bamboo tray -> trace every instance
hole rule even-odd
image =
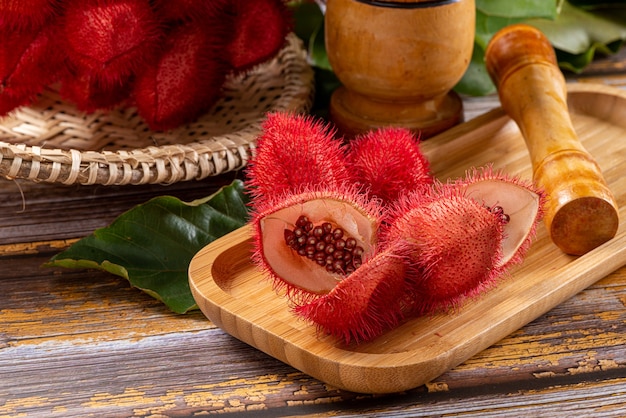
[[[623,224],[626,208],[626,115],[626,91],[605,86],[578,84],[568,86],[570,112],[580,140],[599,163],[620,207],[621,225],[615,238],[581,257],[567,256],[551,242],[543,225],[538,228],[538,234],[526,259],[506,281],[481,298],[466,304],[453,314],[415,318],[369,343],[356,346],[344,346],[326,336],[317,334],[314,327],[296,318],[289,312],[285,299],[275,294],[270,284],[249,261],[251,245],[249,227],[243,227],[205,247],[193,259],[189,268],[191,290],[202,312],[213,322],[231,335],[288,364],[335,387],[361,393],[386,393],[407,390],[424,384],[490,346],[626,263],[626,232]],[[423,147],[437,176],[442,179],[462,176],[469,167],[493,163],[494,167],[529,179],[532,174],[525,144],[516,124],[507,117],[501,109],[496,109],[424,142]]]

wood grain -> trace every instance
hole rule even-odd
[[[77,186],[52,185],[22,180],[2,179],[2,186],[0,190],[0,246],[11,244],[41,242],[52,240],[82,238],[96,229],[107,225],[123,212],[154,197],[164,195],[172,195],[187,201],[206,197],[222,186],[229,184],[236,178],[242,178],[241,172],[233,172],[202,181],[184,182],[169,186],[159,185],[123,186]]]
[[[422,416],[464,412],[471,416],[513,416],[522,407],[530,415],[541,416],[545,407],[557,414],[559,408],[587,407],[589,416],[599,417],[602,411],[626,407],[626,354],[623,349],[626,332],[626,275],[623,270],[602,280],[530,324],[424,386],[401,393],[382,396],[360,395],[339,390],[304,374],[227,335],[197,312],[190,315],[173,315],[152,299],[131,288],[122,280],[97,272],[42,270],[35,274],[36,267],[47,260],[47,254],[0,260],[2,271],[0,286],[6,296],[0,300],[0,416],[75,417],[186,416],[205,413],[219,413],[231,416],[267,417],[288,415],[357,416],[361,413],[379,416]]]
[[[389,395],[366,395],[343,391],[309,376],[228,335],[197,311],[187,315],[175,315],[122,279],[101,272],[40,268],[50,257],[135,205],[155,196],[169,193],[187,201],[206,196],[219,186],[218,179],[164,186],[108,187],[73,187],[37,184],[0,179],[0,417],[173,417],[215,415],[256,418],[284,416],[324,417],[414,417],[447,416],[488,417],[551,417],[569,415],[579,418],[618,417],[626,415],[626,267],[617,270],[510,335],[421,387]],[[496,96],[464,99],[466,121],[499,106]],[[626,87],[626,75],[600,76],[591,66],[585,74],[573,77],[580,83],[597,82]],[[619,68],[597,62],[608,73]],[[22,207],[21,187],[27,203]],[[624,141],[618,135],[610,141]]]
[[[216,324],[235,337],[329,384],[355,392],[380,393],[396,392],[422,385],[495,343],[626,263],[626,227],[622,227],[614,239],[581,257],[572,257],[561,252],[550,239],[545,228],[541,227],[526,261],[495,289],[478,300],[466,304],[453,314],[419,318],[409,321],[370,343],[353,346],[344,346],[327,337],[318,335],[313,326],[299,322],[289,311],[284,298],[275,294],[262,275],[248,260],[251,248],[247,226],[207,246],[193,258],[189,271],[192,292],[201,310]],[[489,164],[508,173],[528,178],[532,175],[527,150],[517,126],[501,112],[494,112],[426,142],[424,148],[438,177],[443,180],[460,176],[469,168]],[[626,137],[626,122],[618,116],[626,110],[626,93],[601,86],[588,85],[581,88],[572,86],[569,96],[573,120],[580,133],[580,139],[607,172],[607,181],[620,202],[626,200],[626,188],[620,176],[611,173],[626,171],[626,158],[615,158],[626,153],[626,143],[614,141],[616,137]],[[620,218],[625,220],[626,208],[620,210]]]

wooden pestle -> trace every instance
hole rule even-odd
[[[515,24],[504,28],[494,35],[487,48],[485,57],[487,70],[497,87],[502,107],[517,124],[524,138],[530,154],[535,184],[546,192],[547,202],[545,208],[544,223],[552,240],[563,252],[574,255],[582,255],[614,237],[619,223],[618,207],[597,163],[581,144],[574,129],[567,107],[567,91],[564,77],[557,65],[554,49],[544,34],[534,27],[523,24]]]

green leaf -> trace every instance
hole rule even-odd
[[[513,1],[491,0],[477,0],[475,1],[477,11],[486,15],[495,17],[516,18],[526,18],[530,16],[551,19],[556,18],[556,2],[547,0],[527,0],[521,1],[517,0]]]
[[[317,4],[305,1],[293,1],[288,4],[293,16],[294,22],[294,33],[307,44],[309,40],[314,33],[317,32],[324,19],[323,13],[322,12]]]
[[[569,54],[583,54],[596,45],[606,45],[616,41],[626,39],[626,22],[616,23],[600,15],[588,12],[564,2],[560,14],[556,20],[552,21],[541,19],[533,19],[526,22],[541,30],[550,40],[554,47]]]
[[[617,52],[626,39],[626,22],[623,18],[625,14],[626,6],[622,6],[621,10],[617,9],[609,13],[597,11],[591,12],[575,6],[566,1],[562,5],[561,11],[557,19],[553,21],[541,19],[532,19],[525,22],[534,26],[543,32],[555,48],[560,66],[575,72],[579,72],[592,61],[597,52],[605,54],[611,54]],[[622,16],[621,21],[615,16]]]
[[[326,50],[325,41],[325,27],[323,19],[321,23],[311,36],[308,47],[309,51],[309,55],[312,65],[324,70],[332,71],[332,68],[330,64]]]
[[[543,0],[510,1],[492,0],[476,0],[476,9],[475,42],[471,62],[462,78],[453,89],[459,93],[474,96],[481,96],[494,93],[496,89],[485,68],[484,53],[490,40],[497,31],[509,25],[522,22],[530,18],[537,18],[554,19],[557,14],[556,2]]]
[[[295,1],[289,4],[294,18],[294,31],[299,38],[302,39],[307,48],[309,61],[312,66],[323,70],[332,71],[326,52],[325,45],[324,22],[324,15],[320,8],[316,3],[301,1]]]
[[[484,52],[490,40],[496,32],[505,27],[512,24],[518,23],[531,18],[541,18],[554,20],[557,16],[557,7],[554,1],[539,0],[511,1],[504,2],[500,0],[476,0],[476,18],[475,39],[477,44],[481,46]]]
[[[513,1],[491,0],[476,0],[476,28],[474,51],[469,67],[463,77],[454,89],[459,93],[476,96],[495,93],[495,87],[486,71],[484,61],[484,52],[493,35],[499,30],[511,24],[523,22],[533,24],[544,32],[555,48],[560,68],[578,72],[590,63],[598,52],[608,54],[617,52],[626,40],[626,5],[624,0],[517,0]],[[310,2],[296,1],[296,27],[306,27],[308,31],[299,31],[308,47],[311,64],[317,72],[332,72],[327,57],[323,40],[323,15],[317,6]],[[322,108],[329,103],[323,103],[340,83],[335,80],[324,85],[324,94],[319,95],[318,108]]]
[[[455,91],[459,93],[474,96],[482,96],[494,93],[496,92],[496,88],[489,75],[487,72],[484,59],[484,50],[479,44],[475,43],[472,58],[468,68],[459,82],[454,88]]]
[[[97,230],[93,234],[82,239],[63,252],[53,257],[46,265],[69,268],[85,268],[102,270],[127,279],[133,287],[138,288],[167,305],[173,312],[182,313],[197,308],[189,287],[187,272],[192,257],[202,248],[214,240],[244,225],[248,219],[247,202],[243,182],[237,180],[207,198],[187,203],[170,196],[157,197],[124,213],[108,226]]]
[[[488,15],[477,9],[476,14],[475,41],[482,49],[484,51],[494,34],[501,29],[509,25],[522,22],[525,18]]]
[[[493,0],[477,0],[475,49],[469,68],[455,88],[456,92],[476,96],[494,93],[495,89],[484,67],[484,51],[492,36],[500,29],[511,24],[522,22],[535,26],[545,34],[555,49],[559,66],[563,69],[579,73],[600,53],[609,55],[617,52],[623,45],[626,40],[626,4],[608,1],[601,2],[603,7],[599,7],[599,3],[587,2],[581,0],[559,1],[558,5],[553,2],[530,1],[504,2]],[[585,9],[575,7],[572,3],[584,5]]]

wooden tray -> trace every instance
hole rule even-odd
[[[620,210],[621,225],[615,238],[583,256],[577,257],[565,255],[550,241],[544,226],[540,225],[536,239],[526,259],[507,280],[480,299],[466,304],[453,314],[418,318],[409,321],[369,343],[356,346],[344,346],[326,336],[317,334],[314,327],[294,317],[289,311],[285,300],[274,293],[269,283],[249,261],[251,246],[248,227],[241,228],[204,248],[192,260],[189,271],[191,289],[200,308],[209,319],[231,335],[300,370],[335,387],[362,393],[385,393],[405,390],[422,385],[495,343],[626,263],[626,234],[623,223],[626,204],[626,91],[605,86],[577,84],[568,86],[570,111],[580,139],[602,168],[606,179],[615,194]],[[530,162],[524,142],[516,125],[499,108],[424,142],[422,147],[431,160],[432,168],[440,179],[463,176],[467,168],[493,163],[494,167],[527,178],[531,176]]]

